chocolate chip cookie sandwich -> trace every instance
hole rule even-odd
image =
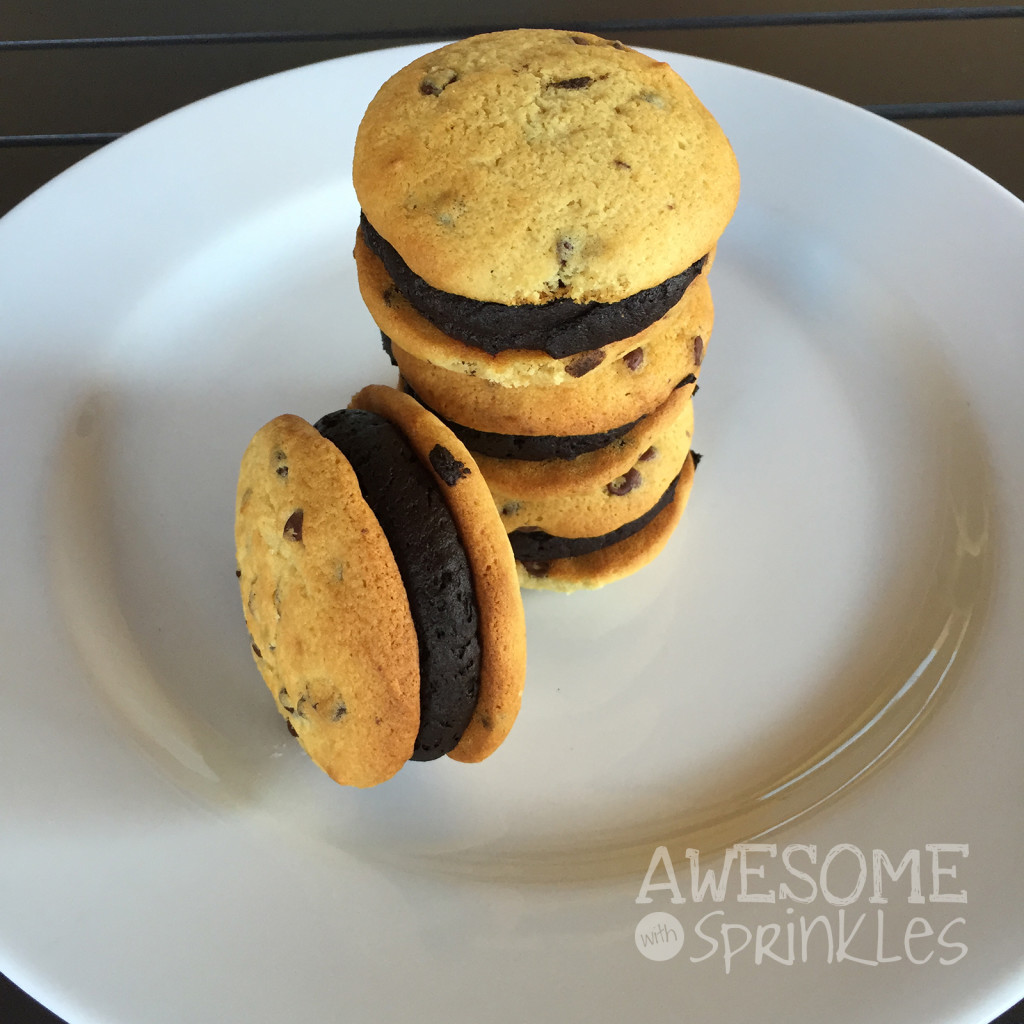
[[[355,396],[349,408],[325,416],[314,426],[297,416],[278,416],[256,433],[242,458],[237,491],[235,533],[240,590],[255,662],[290,728],[313,761],[339,783],[370,787],[393,776],[408,760],[432,760],[445,754],[464,763],[484,760],[505,740],[519,710],[525,670],[525,634],[516,570],[506,532],[472,456],[441,422],[413,399],[390,388],[370,386]]]
[[[523,369],[526,359],[518,360],[517,375],[512,381],[494,379],[509,361],[494,360],[489,368],[480,359],[463,361],[463,368],[441,365],[431,357],[431,343],[436,335],[439,349],[446,340],[439,330],[417,314],[400,294],[384,300],[376,281],[361,290],[365,303],[384,333],[386,349],[410,387],[426,404],[452,423],[452,429],[466,440],[473,431],[509,436],[580,436],[619,431],[660,407],[677,388],[692,390],[698,378],[713,324],[713,306],[708,281],[703,275],[691,284],[685,296],[657,321],[629,339],[558,361],[541,353],[531,353],[529,372]],[[400,327],[417,320],[417,339],[410,342]],[[394,341],[399,335],[405,339],[405,346]]]
[[[598,461],[588,465],[586,456],[574,461],[567,471],[553,472],[550,465],[499,459],[498,472],[488,482],[516,556],[522,586],[533,589],[571,590],[601,586],[639,569],[658,554],[684,508],[693,476],[690,449],[693,432],[693,403],[686,399],[638,453],[633,450],[610,478]]]
[[[550,590],[569,593],[584,589],[594,589],[629,575],[644,567],[660,554],[680,521],[690,494],[699,455],[689,451],[679,472],[655,503],[643,515],[615,530],[598,536],[568,537],[554,535],[538,530],[520,530],[513,534],[520,584],[523,588]],[[626,490],[632,482],[628,479],[614,485]]]
[[[444,335],[493,356],[509,350],[540,351],[558,360],[632,337],[666,315],[701,271],[734,210],[740,185],[736,161],[724,133],[691,90],[668,65],[617,43],[584,33],[549,30],[519,30],[481,35],[446,46],[411,63],[382,86],[365,113],[356,141],[352,180],[363,212],[361,241],[381,263],[399,293]]]
[[[363,297],[414,388],[418,363],[510,387],[573,382],[643,347],[637,338],[664,318],[708,268],[716,242],[737,204],[739,181],[734,155],[719,126],[680,77],[667,65],[615,42],[587,34],[546,30],[489,33],[449,45],[410,64],[385,83],[366,110],[356,141],[352,178],[363,213],[355,251]]]

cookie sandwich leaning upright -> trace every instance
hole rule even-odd
[[[519,710],[525,673],[525,628],[512,551],[489,492],[468,452],[441,422],[408,396],[388,387],[368,386],[355,396],[349,408],[328,414],[312,425],[296,415],[277,416],[256,433],[243,456],[237,488],[235,534],[239,584],[253,658],[290,730],[315,763],[339,783],[366,788],[392,777],[408,760],[433,760],[446,754],[455,761],[476,762],[489,757],[506,738]]]
[[[680,517],[693,477],[691,397],[714,322],[707,272],[739,194],[739,170],[725,134],[690,89],[669,66],[621,44],[584,33],[555,30],[518,30],[477,36],[446,46],[413,62],[384,84],[366,111],[357,137],[353,175],[362,214],[355,250],[361,293],[410,392],[439,415],[477,456],[511,536],[523,585],[565,590],[599,585],[636,569],[656,554]]]

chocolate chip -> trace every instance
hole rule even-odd
[[[287,728],[289,732],[292,736],[297,738],[298,734],[295,728],[290,719],[285,719],[285,723]]]
[[[658,453],[655,446],[652,446],[647,449],[638,457],[638,461],[649,461],[656,457]]]
[[[702,362],[704,353],[704,342],[701,336],[696,336],[694,339],[694,361],[697,366],[700,366]]]
[[[262,654],[260,650],[255,641],[251,638],[251,647],[256,657],[262,659]]]
[[[347,713],[347,707],[343,700],[339,699],[331,715],[331,721],[336,722],[340,721]]]
[[[235,573],[236,577],[237,578],[241,578],[242,573],[240,569],[236,569]]]
[[[437,474],[449,487],[453,487],[463,478],[469,476],[471,472],[470,468],[453,456],[451,452],[440,444],[436,444],[429,453],[429,461]]]
[[[631,169],[631,165],[628,163],[620,159],[616,159],[612,162],[614,166],[621,169]]]
[[[675,390],[689,385],[695,383],[697,377],[692,373],[687,375],[677,384]]]
[[[566,90],[580,90],[586,88],[593,82],[593,78],[589,76],[581,76],[573,78],[561,80],[557,80],[548,84],[550,88]]]
[[[640,369],[644,365],[645,359],[644,351],[642,347],[638,347],[623,355],[623,361],[629,370],[634,372]]]
[[[555,251],[560,267],[564,267],[575,250],[575,243],[571,238],[565,237],[561,237],[556,242]]]
[[[276,473],[279,477],[283,478],[287,478],[289,470],[287,465],[283,465],[276,468]]]
[[[613,496],[624,496],[642,484],[642,475],[634,468],[630,468],[626,473],[607,484],[605,489],[607,493]]]
[[[291,714],[295,712],[295,707],[289,704],[289,695],[286,689],[282,688],[278,694],[278,699],[281,706],[287,713]]]
[[[382,293],[382,299],[388,308],[392,308],[397,294],[396,289],[392,286],[388,286]]]
[[[303,509],[295,509],[288,518],[284,526],[283,535],[286,539],[301,542],[303,529]]]
[[[566,373],[573,378],[580,378],[600,365],[605,360],[605,352],[600,349],[583,352],[573,357],[564,364]]]
[[[481,726],[487,730],[491,730],[495,727],[492,718],[486,714],[482,714],[479,718]]]
[[[499,514],[504,517],[508,517],[516,514],[520,510],[521,506],[519,502],[515,501],[511,501],[502,506]]]
[[[702,455],[700,453],[691,450],[690,454],[693,461],[694,466],[695,470],[696,468],[702,460]]]
[[[589,40],[577,35],[570,36],[572,42],[578,45],[585,46],[590,44]]]
[[[446,87],[457,80],[457,73],[450,69],[440,69],[430,73],[420,82],[420,93],[429,96],[439,96]]]
[[[529,575],[536,578],[542,578],[547,576],[549,572],[550,566],[549,562],[525,561],[520,563]]]
[[[695,385],[692,392],[692,396],[691,397],[696,395],[698,393],[699,389],[699,385]]]

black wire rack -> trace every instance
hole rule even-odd
[[[657,34],[680,33],[683,49],[692,33],[742,33],[755,29],[767,32],[845,26],[891,26],[911,24],[1000,21],[1017,28],[1024,17],[1024,6],[993,5],[859,10],[831,10],[592,20],[532,21],[415,25],[373,29],[201,32],[6,39],[0,39],[0,75],[12,54],[43,55],[75,51],[132,51],[147,48],[178,48],[184,55],[205,48],[265,47],[269,50],[293,44],[312,44],[323,49],[310,57],[307,49],[301,62],[332,57],[340,46],[345,53],[397,44],[459,38],[479,32],[518,27],[569,28],[604,35],[625,35],[640,45]],[[1017,95],[992,98],[965,97],[909,101],[897,96],[886,101],[859,104],[885,118],[910,124],[968,119],[1021,118],[1024,114],[1024,49],[1014,35],[1005,53],[993,55],[993,60],[1009,61]],[[67,152],[59,163],[66,167],[86,150],[107,144],[143,122],[137,119],[114,130],[99,124],[80,130],[35,130],[3,133],[3,126],[11,121],[0,77],[0,151],[63,149]],[[57,1018],[24,996],[0,974],[0,1019],[7,1024],[61,1024]],[[992,1024],[1024,1024],[1023,1001]],[[161,97],[156,98],[149,116],[155,116],[176,104],[161,105]],[[0,152],[0,183],[5,175],[4,154]],[[56,173],[62,166],[47,165],[44,173]],[[1024,165],[1024,151],[1011,158]],[[42,184],[39,172],[27,184]]]

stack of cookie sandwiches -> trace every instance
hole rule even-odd
[[[714,312],[707,278],[718,239],[734,211],[739,191],[738,165],[724,133],[671,67],[623,45],[584,33],[555,30],[519,30],[479,35],[444,47],[410,64],[385,83],[366,110],[356,141],[353,178],[362,213],[355,249],[361,293],[408,392],[440,417],[474,455],[509,534],[522,586],[566,591],[601,585],[641,567],[660,551],[683,511],[694,476],[692,396],[711,333]]]

